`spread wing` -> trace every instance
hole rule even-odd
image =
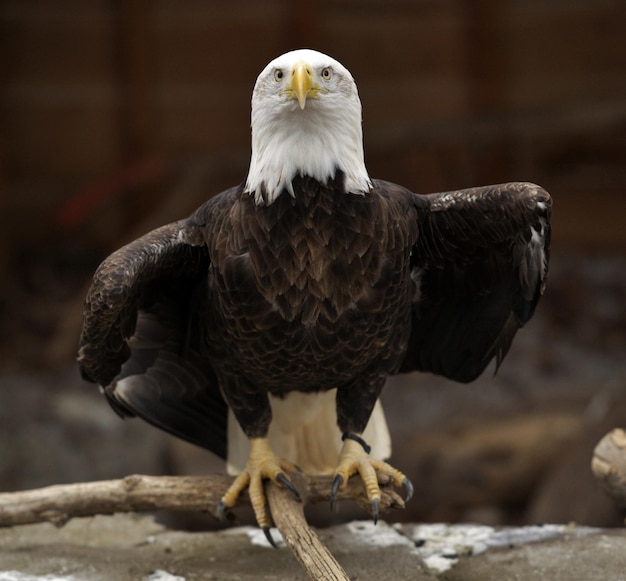
[[[551,198],[541,187],[527,183],[511,183],[415,197],[422,217],[418,238],[411,257],[412,277],[416,284],[408,349],[401,371],[419,370],[436,373],[461,382],[469,382],[479,376],[494,357],[498,367],[508,351],[515,334],[532,316],[544,288],[549,259]]]
[[[97,270],[86,299],[78,359],[82,376],[87,380],[101,385],[111,406],[122,416],[137,415],[160,428],[213,451],[224,457],[226,453],[226,405],[221,395],[216,378],[203,353],[203,325],[202,310],[208,295],[207,278],[209,258],[201,227],[188,220],[182,220],[159,228],[121,248],[106,259]]]

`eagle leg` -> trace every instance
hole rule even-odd
[[[369,454],[369,447],[360,436],[348,433],[344,435],[344,442],[340,453],[338,466],[335,471],[331,492],[331,509],[335,504],[337,492],[344,489],[349,478],[354,474],[358,472],[363,481],[368,499],[371,503],[373,520],[376,524],[378,519],[380,498],[381,498],[380,489],[378,482],[378,472],[391,476],[395,487],[404,487],[406,491],[406,502],[410,499],[413,493],[413,486],[409,479],[401,472],[385,462],[371,458]]]
[[[247,488],[257,522],[264,532],[271,544],[275,546],[269,534],[271,522],[263,489],[263,479],[269,479],[277,485],[285,487],[300,501],[300,496],[297,490],[285,474],[285,471],[298,471],[297,467],[290,462],[277,457],[271,449],[267,437],[250,438],[250,452],[245,468],[235,479],[218,504],[218,513],[223,520],[227,510],[234,507],[240,494]]]

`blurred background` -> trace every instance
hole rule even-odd
[[[414,375],[391,379],[383,395],[394,440],[393,463],[412,477],[417,493],[405,511],[388,515],[389,520],[471,521],[498,524],[576,521],[583,524],[619,525],[625,516],[598,489],[588,469],[594,445],[605,432],[626,423],[626,43],[623,29],[626,5],[622,0],[321,0],[220,1],[126,0],[2,0],[0,14],[0,490],[8,491],[59,483],[120,477],[132,473],[204,473],[223,469],[219,461],[136,420],[122,421],[110,410],[94,385],[81,382],[74,361],[84,298],[93,270],[108,253],[153,228],[187,215],[208,198],[244,179],[249,159],[249,102],[255,78],[270,59],[287,50],[308,45],[334,56],[353,72],[363,101],[366,160],[370,174],[422,193],[519,180],[541,183],[554,197],[553,256],[547,292],[532,322],[521,331],[499,373],[463,387],[431,376]],[[366,516],[346,505],[334,519]],[[311,518],[322,524],[331,519],[327,506]],[[186,519],[171,522],[184,527],[210,524]]]

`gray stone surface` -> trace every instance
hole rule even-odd
[[[288,548],[271,549],[258,529],[245,527],[218,532],[184,532],[168,530],[148,516],[117,515],[109,517],[75,519],[59,530],[48,524],[32,525],[0,530],[0,581],[97,581],[114,579],[119,581],[282,580],[303,580],[307,578]],[[609,530],[553,525],[501,530],[471,525],[388,525],[384,523],[354,522],[318,531],[320,535],[352,579],[360,580],[475,580],[616,581],[626,581],[626,530]]]
[[[579,536],[571,533],[562,538],[544,542],[518,546],[486,553],[466,559],[461,559],[457,565],[439,577],[446,581],[488,581],[492,580],[521,581],[537,580],[554,581],[626,581],[626,535],[622,532],[599,531],[594,534]]]

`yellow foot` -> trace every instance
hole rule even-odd
[[[372,510],[372,516],[375,523],[378,519],[381,494],[378,482],[378,472],[388,475],[392,478],[394,487],[404,487],[406,491],[406,501],[410,500],[413,493],[413,486],[409,479],[401,472],[385,462],[373,459],[369,455],[369,447],[360,437],[353,434],[344,434],[344,443],[340,452],[339,463],[335,473],[331,493],[331,508],[335,504],[337,492],[344,489],[350,477],[358,472],[363,481]]]
[[[257,522],[264,532],[271,544],[275,546],[270,534],[271,519],[267,509],[265,495],[263,489],[263,480],[269,478],[276,484],[283,486],[292,492],[296,498],[300,499],[299,493],[284,473],[286,471],[298,471],[297,467],[290,462],[278,458],[270,448],[267,438],[250,438],[250,452],[245,468],[237,477],[219,502],[218,509],[219,516],[224,520],[226,511],[235,505],[240,494],[247,488]]]

